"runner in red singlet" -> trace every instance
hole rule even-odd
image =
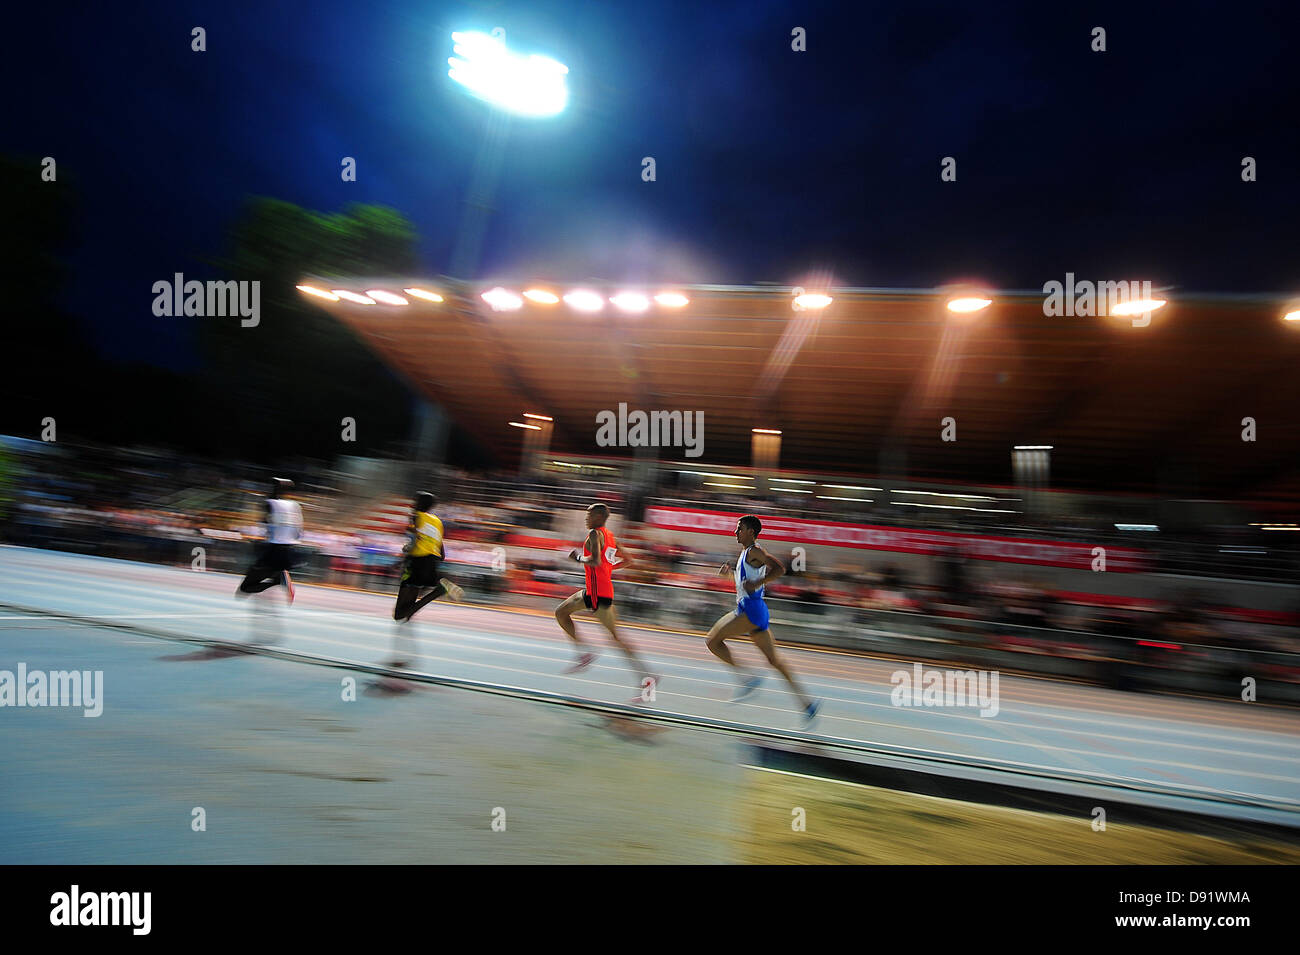
[[[573,673],[586,670],[597,657],[577,635],[572,615],[585,606],[607,630],[611,639],[627,657],[641,678],[642,695],[635,701],[652,700],[659,679],[653,676],[631,646],[621,638],[617,630],[612,573],[615,567],[631,567],[632,561],[628,555],[619,553],[617,542],[605,525],[610,515],[608,505],[594,504],[587,509],[585,522],[588,532],[581,554],[575,549],[570,551],[568,556],[585,567],[585,589],[564,600],[556,609],[555,615],[560,626],[580,651],[577,660],[566,672]]]

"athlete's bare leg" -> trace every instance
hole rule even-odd
[[[572,617],[573,613],[586,608],[582,597],[584,592],[578,592],[567,598],[557,607],[554,613],[556,619],[562,629],[575,645],[582,648],[587,645],[578,637]]]
[[[731,667],[743,670],[735,661],[729,649],[725,643],[725,639],[746,636],[754,629],[752,622],[744,615],[734,611],[721,618],[713,625],[706,638],[707,648],[718,658]]]
[[[773,668],[780,673],[800,700],[805,709],[813,704],[813,700],[805,694],[802,688],[791,673],[777,655],[775,646],[770,629],[761,629],[750,634],[752,641],[764,655]]]
[[[638,672],[644,678],[653,676],[631,646],[619,636],[617,629],[617,618],[615,610],[611,604],[594,610],[594,614],[598,620],[607,631],[615,645],[626,655]]]

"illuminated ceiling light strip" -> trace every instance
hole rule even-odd
[[[552,305],[557,304],[560,300],[558,296],[551,292],[541,289],[528,289],[523,294],[525,298],[537,304]]]
[[[771,480],[776,482],[801,484],[810,485],[816,484],[816,481],[795,479],[773,478]]]
[[[538,414],[528,413],[523,413],[525,418],[550,422],[554,420],[552,417]]]
[[[331,301],[338,302],[339,298],[335,293],[307,285],[297,285],[296,288],[303,293]]]
[[[895,489],[891,492],[895,494],[936,496],[950,498],[968,500],[997,500],[995,497],[983,495],[970,495],[942,492],[937,492],[922,490]]]
[[[521,422],[510,421],[508,425],[523,429],[535,430],[539,431],[542,430],[540,426]]]
[[[847,501],[872,503],[874,499],[866,498],[860,498],[844,496],[818,495],[816,499],[842,500]]]
[[[833,484],[824,484],[823,487],[835,489],[843,489],[869,491],[881,491],[881,488],[871,487],[864,487]]]
[[[371,290],[367,290],[366,295],[381,303],[390,305],[405,306],[410,304],[406,299],[399,295],[384,290],[375,289]]]
[[[335,289],[331,291],[339,298],[356,304],[367,305],[374,305],[375,301],[367,296],[341,289]]]
[[[903,506],[942,509],[950,509],[963,510],[975,512],[994,513],[1017,513],[1014,509],[1000,509],[980,508],[962,505],[934,504],[929,504],[917,502],[890,502],[894,506]]]
[[[755,434],[778,435],[784,434],[781,430],[768,429],[754,428],[750,430]]]
[[[710,486],[727,488],[749,490],[755,490],[751,485],[743,485],[727,484],[715,482],[704,482],[705,486]]]
[[[444,301],[443,296],[435,292],[416,287],[402,289],[406,294],[416,298],[435,303],[440,303]]]
[[[1055,447],[1053,446],[1029,445],[1021,446],[1013,446],[1013,450],[1051,450]]]

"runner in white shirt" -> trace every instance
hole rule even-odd
[[[293,488],[293,482],[284,478],[274,478],[272,488],[266,500],[266,535],[253,564],[236,592],[237,596],[259,593],[282,583],[286,588],[288,603],[294,601],[294,587],[289,572],[297,563],[296,543],[300,540],[303,523],[302,510],[298,502],[285,498],[284,494]]]

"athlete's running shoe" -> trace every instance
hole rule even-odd
[[[566,674],[571,674],[581,672],[587,669],[596,660],[596,653],[586,652],[579,655],[576,661],[563,671]]]
[[[805,725],[809,725],[815,721],[819,714],[822,704],[822,700],[814,700],[804,709],[804,721]]]
[[[763,679],[760,675],[754,675],[743,682],[737,689],[735,694],[732,698],[731,702],[739,702],[747,698],[757,689],[761,686]]]
[[[287,601],[290,605],[294,602],[295,596],[295,591],[292,579],[289,573],[285,570],[284,574],[287,593]]]
[[[458,602],[463,601],[464,595],[464,590],[457,584],[443,577],[440,582],[447,594],[453,601]]]

